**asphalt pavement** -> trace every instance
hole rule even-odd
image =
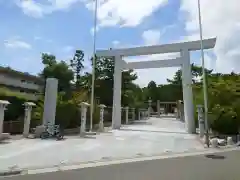
[[[240,153],[239,149],[234,151],[212,154],[191,156],[170,158],[136,162],[132,162],[120,164],[109,165],[94,167],[71,170],[47,173],[6,177],[2,178],[5,180],[72,180],[240,180]]]

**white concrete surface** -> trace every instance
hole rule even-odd
[[[119,130],[114,130],[110,133],[101,134],[96,136],[96,139],[91,138],[85,139],[78,137],[67,137],[67,139],[63,141],[32,139],[26,139],[16,140],[6,144],[0,144],[0,170],[5,170],[10,167],[17,166],[20,168],[25,168],[29,169],[55,166],[62,163],[69,164],[79,164],[94,161],[108,160],[130,158],[144,156],[148,156],[182,152],[195,152],[205,150],[201,143],[197,140],[195,135],[187,134],[183,123],[169,118],[162,119],[158,118],[150,118],[147,122],[143,122],[133,125],[128,125]]]

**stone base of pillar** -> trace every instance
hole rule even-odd
[[[9,137],[11,137],[9,133],[1,133],[0,136],[0,142],[6,140],[11,138]]]
[[[100,122],[99,125],[99,132],[104,132],[104,126],[103,122]]]
[[[40,135],[44,132],[46,127],[43,125],[39,125],[41,126],[37,126],[35,130],[34,136],[36,137],[34,138],[40,138]]]
[[[91,138],[89,137],[94,136],[98,134],[95,132],[83,132],[81,133],[80,131],[80,137],[83,138]]]

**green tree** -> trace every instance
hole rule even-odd
[[[216,74],[212,74],[208,76],[208,99],[209,117],[210,127],[215,131],[221,134],[234,134],[238,133],[240,126],[240,100],[239,102],[240,96],[240,75],[235,73],[227,74],[222,74],[218,73]],[[201,83],[194,85],[195,103],[198,104],[203,104],[202,85]]]
[[[147,87],[148,91],[148,98],[155,102],[158,100],[158,96],[159,96],[158,92],[158,88],[156,82],[154,81],[150,81]]]
[[[84,52],[81,50],[76,50],[75,55],[74,53],[73,59],[70,60],[70,63],[72,64],[70,64],[74,72],[75,76],[75,84],[77,89],[79,89],[81,86],[81,73],[84,67],[83,63],[84,61]]]
[[[115,63],[114,62],[114,58],[108,58],[96,57],[95,70],[95,97],[96,97],[100,98],[100,102],[106,105],[111,106],[112,106],[113,98],[113,93],[114,73],[114,67]],[[130,95],[132,90],[135,86],[134,85],[134,80],[138,79],[137,78],[137,75],[132,71],[134,70],[130,70],[122,72],[122,103],[123,105],[127,105],[131,103],[131,102],[135,98],[130,98]],[[90,73],[86,73],[85,79],[87,79],[84,84],[90,89],[92,76]],[[90,60],[93,61],[93,58]]]
[[[201,81],[202,73],[202,67],[197,66],[193,64],[191,66],[192,77],[192,81],[193,83],[197,83],[197,82]],[[181,69],[177,71],[174,76],[173,79],[167,79],[167,81],[171,84],[180,85],[181,87],[182,83],[182,71]],[[205,72],[207,76],[211,74],[212,72],[212,70],[209,70],[205,68]]]
[[[74,78],[74,74],[73,72],[67,64],[63,61],[58,62],[56,59],[57,58],[53,55],[51,55],[44,53],[42,55],[42,62],[44,66],[44,68],[40,74],[40,76],[44,78],[44,79],[49,78],[54,78],[58,79],[58,90],[60,91],[64,91],[69,92],[71,88],[71,82]]]

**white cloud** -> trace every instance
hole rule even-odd
[[[215,47],[214,52],[217,58],[216,63],[216,70],[220,72],[228,72],[233,70],[240,73],[240,43],[239,45],[240,39],[240,15],[239,17],[240,1],[238,0],[210,0],[201,0],[202,23],[203,25],[203,34],[205,38],[217,36],[217,42]],[[186,30],[191,39],[199,39],[199,32],[197,4],[197,1],[182,0],[181,10],[188,12],[188,18],[186,22]]]
[[[116,40],[112,42],[114,48],[118,47],[120,43],[120,42]]]
[[[27,49],[31,49],[32,47],[30,44],[17,38],[13,38],[11,39],[5,40],[4,43],[5,47],[8,48],[16,48],[14,49],[18,48]]]
[[[144,18],[149,16],[155,11],[159,8],[165,5],[168,1],[169,0],[130,0],[132,1],[126,0],[99,0],[98,9],[98,18],[100,26],[113,26],[117,25],[126,26],[136,26],[140,24],[143,20]],[[94,5],[92,0],[85,0],[86,4],[86,7],[91,10],[94,10]]]
[[[63,49],[64,52],[68,53],[73,51],[74,49],[74,47],[72,46],[65,46]]]
[[[18,6],[23,10],[24,14],[37,18],[41,17],[46,13],[46,9],[41,4],[36,2],[32,0],[18,0],[17,3]]]
[[[39,36],[34,36],[34,40],[40,40],[43,39]]]
[[[159,43],[161,34],[159,30],[146,30],[148,31],[144,31],[142,35],[143,41],[144,39],[144,44],[147,45],[154,45]]]
[[[39,18],[43,17],[45,15],[50,14],[55,11],[62,10],[66,10],[78,2],[80,2],[83,0],[44,0],[40,2],[41,1],[33,0],[16,0],[16,4],[22,9],[23,13],[27,15],[32,17]]]

